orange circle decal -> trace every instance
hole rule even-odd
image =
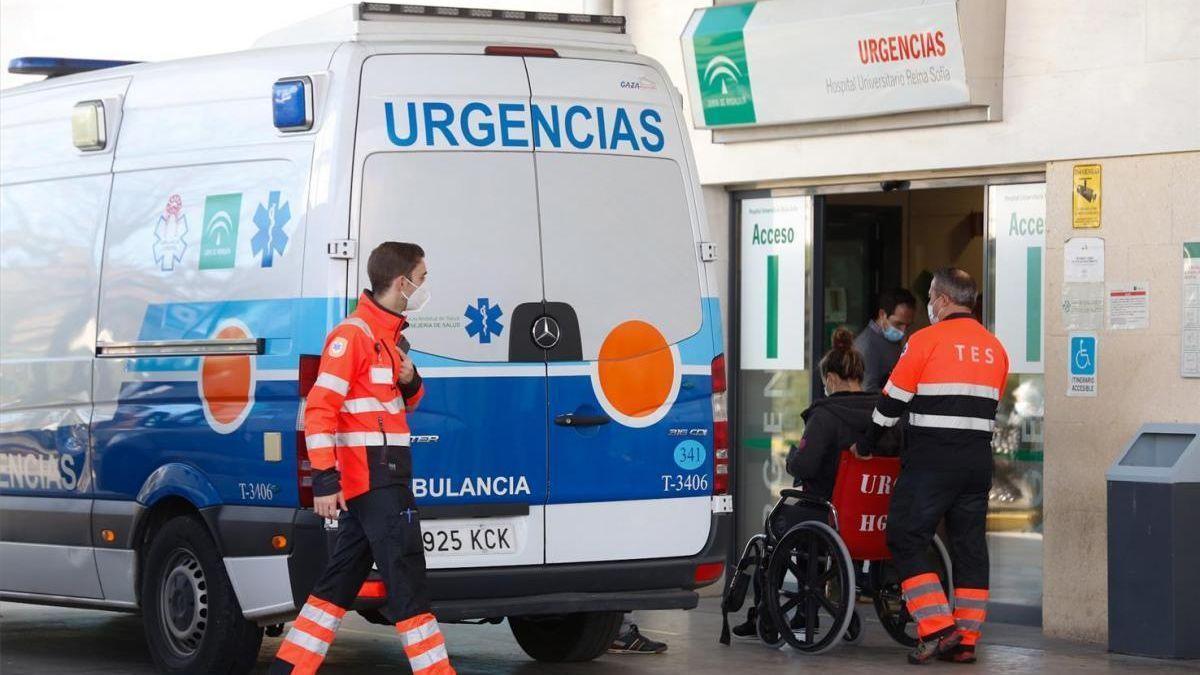
[[[227,434],[237,429],[248,415],[253,403],[253,393],[255,382],[253,357],[246,355],[206,356],[201,358],[199,384],[199,392],[206,418],[213,429],[220,433]],[[249,330],[239,322],[226,322],[213,337],[220,339],[244,339],[252,337]]]
[[[606,411],[620,422],[629,426],[649,426],[663,417],[678,392],[681,371],[676,350],[671,347],[659,330],[647,322],[634,320],[617,325],[606,337],[601,346],[595,376],[598,386],[598,397]]]

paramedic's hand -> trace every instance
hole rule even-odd
[[[403,385],[411,383],[414,377],[415,370],[411,358],[404,352],[400,350],[400,362],[399,383]]]
[[[851,453],[858,459],[870,459],[872,456],[872,452],[870,448],[866,447],[869,444],[863,441],[860,441],[853,444],[850,448]]]
[[[314,510],[317,515],[326,518],[337,519],[339,510],[346,510],[347,508],[343,493],[340,491],[332,495],[314,497]]]

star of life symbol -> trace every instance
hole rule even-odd
[[[174,194],[169,197],[166,207],[159,218],[155,228],[155,236],[156,240],[153,246],[153,253],[155,261],[162,271],[172,271],[177,263],[181,263],[187,247],[185,238],[188,231],[186,216],[182,211],[182,199],[178,194]]]
[[[251,241],[253,254],[262,256],[262,267],[272,267],[274,255],[283,255],[289,240],[284,228],[290,219],[290,202],[280,203],[281,191],[271,191],[266,205],[258,204],[253,220],[258,229]]]
[[[504,313],[498,305],[492,305],[487,297],[477,299],[477,304],[473,306],[468,304],[464,316],[470,321],[465,327],[469,337],[476,337],[481,344],[490,344],[492,336],[500,336],[504,327],[498,320]]]

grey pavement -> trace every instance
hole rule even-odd
[[[696,611],[639,612],[633,616],[645,635],[671,645],[665,655],[607,655],[594,662],[578,664],[539,664],[527,658],[514,641],[506,625],[452,625],[443,627],[455,667],[461,674],[582,674],[687,673],[691,675],[837,670],[855,673],[889,673],[904,667],[904,649],[891,642],[877,622],[867,621],[865,641],[858,645],[842,645],[822,656],[807,656],[788,649],[772,650],[756,642],[736,642],[727,648],[716,641],[720,626],[719,599],[706,597]],[[0,603],[0,670],[5,674],[154,673],[153,667],[143,643],[140,617],[91,611]],[[1107,654],[1101,646],[1045,639],[1037,628],[991,624],[986,630],[980,663],[971,670],[1013,673],[1200,672],[1200,661],[1182,662],[1159,661]],[[379,670],[408,673],[403,650],[390,627],[372,625],[353,614],[345,622],[321,672],[329,675]],[[258,672],[263,672],[281,639],[266,638],[260,656]],[[967,667],[935,663],[927,668],[969,671]],[[870,614],[870,604],[860,606],[860,611]]]

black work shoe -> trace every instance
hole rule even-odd
[[[956,650],[961,643],[962,637],[952,626],[919,642],[915,649],[908,656],[908,663],[915,665],[923,665],[943,655]]]
[[[731,631],[732,635],[740,639],[751,640],[758,640],[757,629],[757,610],[753,607],[748,610],[746,619],[744,622],[733,627]]]
[[[608,653],[619,654],[660,654],[665,652],[668,647],[665,643],[650,640],[641,635],[636,624],[631,624],[628,630],[618,636],[608,648]]]
[[[955,648],[946,653],[940,654],[937,658],[943,661],[955,663],[967,664],[976,663],[975,647],[973,645],[969,646],[960,644]]]

